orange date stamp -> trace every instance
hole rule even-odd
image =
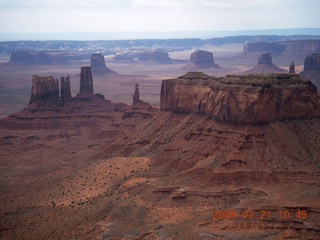
[[[244,210],[240,212],[238,212],[235,210],[213,210],[213,213],[212,220],[224,220],[222,219],[232,220],[237,218],[241,218],[247,220],[254,220],[252,219],[258,220],[279,219],[286,220],[291,219],[302,220],[306,220],[308,217],[308,212],[305,210],[298,210],[294,211],[282,210],[275,211],[265,210],[253,210],[247,209],[249,210]]]

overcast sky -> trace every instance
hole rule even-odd
[[[287,28],[320,27],[320,0],[49,0],[0,0],[0,32],[13,32],[41,33],[48,32],[97,32],[120,31],[219,31]]]

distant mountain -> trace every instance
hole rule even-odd
[[[201,38],[201,39],[217,37],[233,36],[250,35],[320,35],[320,28],[293,28],[291,29],[273,29],[251,30],[227,31],[185,31],[163,32],[96,32],[52,33],[0,33],[0,41],[34,40],[108,40],[151,39],[186,38]]]

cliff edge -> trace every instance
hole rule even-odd
[[[317,88],[309,80],[302,78],[298,75],[288,74],[243,75],[228,75],[222,78],[216,78],[197,72],[192,72],[175,79],[162,80],[160,106],[162,110],[171,111],[177,113],[197,113],[205,115],[219,122],[250,124],[263,124],[278,120],[296,119],[320,116],[320,97],[317,93]]]

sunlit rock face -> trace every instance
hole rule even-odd
[[[196,113],[203,114],[217,121],[222,122],[248,124],[256,124],[267,123],[278,120],[306,118],[320,115],[320,100],[315,86],[310,81],[296,75],[288,74],[245,75],[229,75],[223,78],[217,78],[211,77],[202,73],[189,73],[176,79],[162,80],[160,105],[162,110],[171,111],[177,113]]]

